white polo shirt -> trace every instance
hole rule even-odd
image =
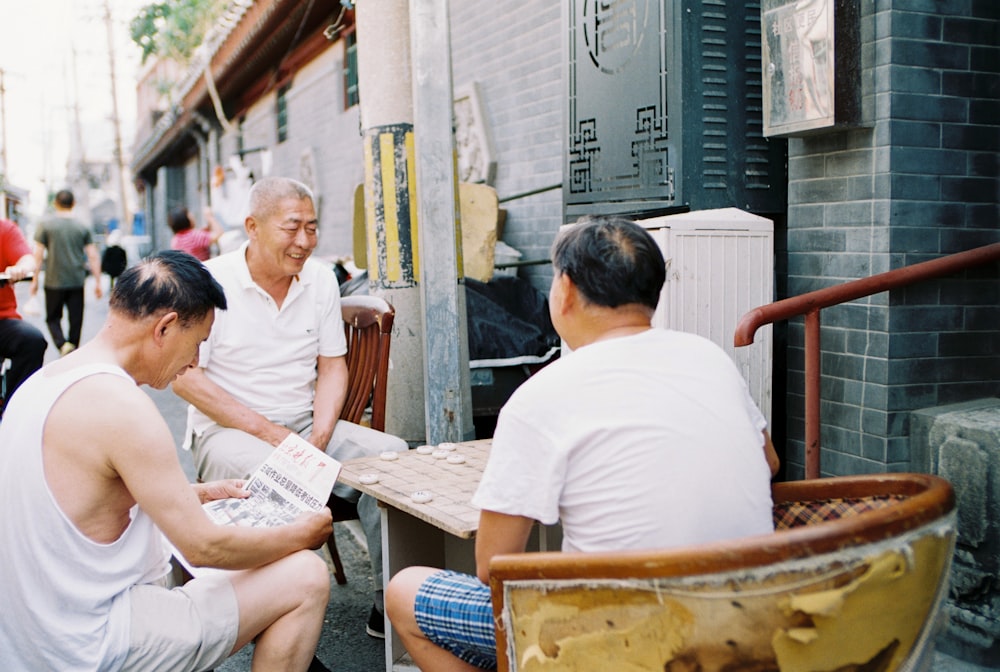
[[[228,310],[216,310],[214,324],[210,336],[200,349],[199,364],[208,376],[246,406],[273,420],[291,417],[312,410],[318,356],[335,357],[346,354],[347,349],[340,303],[339,287],[332,269],[313,259],[307,260],[301,273],[295,277],[280,310],[272,297],[252,280],[246,261],[247,242],[239,249],[209,260],[206,265],[225,291]],[[214,422],[194,407],[189,408],[189,426],[199,435]]]

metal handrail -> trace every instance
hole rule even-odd
[[[788,298],[752,309],[741,318],[734,335],[734,346],[739,347],[752,344],[757,330],[762,326],[801,315],[805,315],[805,478],[818,478],[820,474],[820,310],[825,308],[915,283],[920,281],[954,274],[972,267],[982,265],[1000,260],[1000,242],[911,265]]]

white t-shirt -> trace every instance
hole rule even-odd
[[[674,547],[773,531],[770,474],[764,454],[762,431],[767,424],[749,395],[745,382],[725,352],[707,339],[689,333],[652,329],[634,335],[601,341],[582,347],[540,371],[516,390],[499,415],[488,465],[472,503],[482,509],[532,518],[547,524],[562,520],[565,551],[594,551]]]
[[[347,351],[338,285],[333,270],[312,259],[307,260],[302,272],[293,281],[280,310],[273,298],[252,280],[245,258],[247,246],[245,242],[241,249],[210,259],[206,265],[223,288],[227,299],[228,310],[217,310],[211,334],[200,350],[199,365],[205,369],[205,374],[247,407],[273,420],[293,417],[312,410],[318,356],[335,357],[344,355]],[[189,411],[190,426],[199,435],[214,422],[192,406]]]

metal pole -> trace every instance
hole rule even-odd
[[[820,410],[821,362],[820,323],[820,309],[814,309],[805,314],[805,320],[805,479],[820,478],[820,443],[821,421]]]
[[[420,289],[424,308],[425,344],[426,416],[429,443],[466,440],[474,436],[468,362],[468,342],[464,285],[462,277],[461,238],[453,129],[453,98],[448,0],[410,0],[411,45],[413,56],[413,83],[416,136],[415,152],[418,161],[417,182],[420,245],[423,255]]]

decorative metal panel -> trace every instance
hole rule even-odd
[[[670,34],[663,7],[655,0],[569,0],[568,53],[568,97],[565,199],[567,206],[629,202],[641,202],[644,206],[671,205],[675,199],[673,168],[674,142],[668,131],[668,39]]]

